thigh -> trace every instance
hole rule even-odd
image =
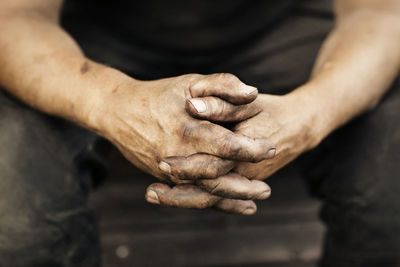
[[[87,203],[87,197],[92,173],[88,163],[94,160],[87,156],[93,148],[93,143],[96,137],[89,133],[64,121],[47,116],[35,111],[16,101],[0,90],[0,244],[0,266],[11,266],[15,267],[26,266],[98,266],[98,237],[96,221],[93,211]]]
[[[332,135],[323,146],[318,154],[325,156],[313,161],[311,165],[319,167],[308,173],[313,190],[324,200],[321,216],[327,226],[324,257],[321,266],[350,266],[354,267],[363,266],[400,266],[400,146],[400,87],[397,83],[375,110],[357,119]]]

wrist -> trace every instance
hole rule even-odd
[[[82,108],[77,115],[78,117],[78,123],[91,130],[103,136],[106,136],[107,126],[111,119],[113,109],[116,107],[116,100],[118,91],[127,86],[127,84],[134,84],[139,82],[117,70],[99,64],[94,76],[95,80],[94,83],[87,87],[86,95],[83,93],[80,97],[82,104]]]
[[[325,103],[314,94],[312,92],[312,84],[306,84],[286,95],[285,97],[289,103],[289,106],[295,107],[294,111],[300,124],[303,133],[302,136],[304,139],[305,151],[313,149],[331,132],[332,127],[332,119],[328,112],[328,108]]]

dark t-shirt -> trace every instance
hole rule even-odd
[[[185,52],[201,52],[230,47],[247,41],[254,36],[258,35],[279,18],[297,1],[293,0],[203,0],[150,0],[142,1],[120,0],[112,1],[90,0],[67,0],[64,10],[64,17],[67,24],[71,22],[91,24],[93,26],[101,26],[111,35],[117,35],[121,42],[129,43],[133,42],[160,49]]]
[[[99,0],[67,0],[62,13],[62,22],[64,26],[78,41],[90,56],[111,64],[116,57],[123,58],[128,66],[130,61],[143,64],[183,65],[188,68],[206,66],[220,57],[241,49],[263,34],[277,21],[286,15],[298,1],[294,0],[162,0],[135,1],[129,0],[103,1]]]

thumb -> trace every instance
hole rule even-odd
[[[194,98],[209,96],[215,96],[225,100],[232,104],[241,105],[250,103],[256,99],[258,95],[258,91],[257,88],[245,84],[236,77],[235,75],[227,73],[219,73],[204,76],[192,84],[191,84],[189,89],[191,97]]]
[[[217,97],[204,97],[200,98],[194,98],[186,100],[186,111],[191,115],[196,118],[203,119],[215,122],[238,122],[243,121],[252,117],[256,115],[263,110],[260,104],[256,101],[252,103],[243,105],[235,105],[228,102]]]

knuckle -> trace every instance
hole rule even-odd
[[[234,135],[228,135],[223,138],[222,143],[221,149],[220,153],[224,155],[228,156],[232,158],[237,158],[242,152],[242,147],[240,143],[232,136]]]
[[[222,101],[218,98],[211,98],[209,102],[210,106],[210,111],[213,118],[220,119],[224,119],[228,108],[227,105],[228,104],[224,101]]]
[[[212,158],[208,158],[208,160],[202,162],[200,171],[206,179],[211,179],[216,178],[224,174],[228,170],[226,170],[230,165],[230,161],[224,162],[226,161],[219,159],[221,158],[214,157],[210,157]]]
[[[270,150],[268,146],[267,147],[263,141],[264,140],[254,140],[249,143],[250,145],[247,147],[249,156],[249,160],[254,163],[259,162],[265,159],[267,159],[267,154],[269,150]]]
[[[236,76],[230,73],[219,73],[218,76],[219,74],[218,78],[225,81],[230,82],[234,82],[239,80]]]
[[[174,168],[169,176],[170,181],[171,181],[177,184],[181,181],[185,179],[186,177],[184,172],[182,172],[182,170],[175,168]]]
[[[211,113],[213,113],[217,111],[220,105],[216,97],[206,97],[208,98],[204,99],[207,103],[206,104],[208,108],[209,108]]]
[[[204,76],[205,75],[197,74],[193,73],[195,74],[185,74],[181,76],[183,79],[187,79],[189,81],[193,82],[203,78]]]
[[[220,80],[223,86],[228,89],[232,90],[233,89],[238,88],[238,84],[242,83],[241,82],[238,77],[230,73],[221,73]]]
[[[180,131],[181,136],[184,140],[189,138],[193,136],[193,134],[196,130],[196,128],[197,128],[195,124],[189,121],[186,121],[181,124]]]
[[[218,154],[222,156],[226,156],[227,155],[231,153],[228,153],[231,148],[231,143],[232,137],[230,135],[226,135],[228,136],[223,137],[218,148]]]
[[[230,113],[229,110],[230,112],[228,105],[225,101],[221,101],[220,105],[219,116],[222,119],[226,119],[224,118],[229,117]]]
[[[223,192],[224,190],[221,189],[221,182],[219,181],[215,181],[214,183],[210,183],[210,188],[207,190],[212,194],[219,194]]]
[[[204,79],[205,75],[197,74],[186,74],[183,79],[187,82],[189,89],[189,91],[192,97],[196,96],[200,94],[201,95],[203,90],[204,90],[205,85],[207,84]]]
[[[205,169],[205,174],[204,176],[209,179],[216,178],[218,174],[218,172],[216,168],[214,166],[210,165]]]
[[[267,145],[268,148],[271,149],[276,149],[276,147],[274,143],[270,141],[266,141]]]

